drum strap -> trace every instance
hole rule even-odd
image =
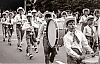
[[[79,55],[83,55],[82,54],[79,50],[80,49],[74,48],[71,49]]]

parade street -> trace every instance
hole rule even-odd
[[[2,41],[2,38],[3,40],[1,23],[0,25],[0,62],[1,64],[4,63],[8,63],[6,64],[10,63],[8,64],[13,63],[19,63],[17,64],[22,63],[26,63],[31,64],[29,63],[38,64],[44,64],[44,59],[45,61],[44,54],[43,46],[42,42],[40,43],[38,48],[39,48],[38,54],[37,52],[36,54],[33,50],[33,57],[30,61],[29,57],[26,56],[26,41],[25,36],[24,34],[24,38],[23,42],[24,42],[22,47],[23,49],[23,50],[21,53],[18,49],[17,51],[17,38],[15,26],[14,29],[15,30],[12,37],[12,44],[10,47],[7,43],[7,37],[5,42]],[[55,59],[54,64],[61,64],[59,63],[65,64],[66,62],[66,55],[64,47],[62,47],[61,47],[59,52],[58,50],[58,55],[56,55]]]
[[[44,57],[44,53],[43,46],[42,42],[40,43],[38,47],[39,49],[38,48],[38,53],[35,53],[34,49],[33,52],[33,57],[30,61],[29,57],[26,56],[26,41],[25,36],[24,34],[24,38],[23,42],[24,42],[22,47],[23,49],[23,50],[21,53],[17,48],[17,38],[15,26],[14,27],[14,32],[12,38],[12,45],[10,45],[12,46],[8,45],[7,41],[7,37],[5,42],[2,41],[3,37],[2,39],[2,34],[1,23],[0,25],[0,62],[1,64],[5,63],[9,64],[8,63],[10,64],[13,63],[23,64],[24,63],[29,64],[33,63],[31,64],[44,64],[45,58]],[[55,58],[54,64],[66,64],[66,58],[67,60],[66,55],[66,53],[64,47],[61,47],[59,52],[58,50],[58,53]],[[80,27],[81,26],[77,25],[77,29],[80,29]]]

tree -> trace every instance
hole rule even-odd
[[[55,13],[58,9],[62,11],[65,10],[72,10],[73,12],[77,11],[82,12],[83,7],[84,8],[88,8],[92,10],[94,10],[96,8],[100,8],[100,3],[99,5],[100,1],[100,0],[37,0],[37,2],[35,4],[36,9],[38,10],[47,11],[45,10],[51,11],[55,11]]]

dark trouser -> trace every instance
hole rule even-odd
[[[34,28],[35,34],[36,39],[38,35],[38,28]]]
[[[81,62],[81,61],[76,59],[71,56],[70,57],[67,53],[67,64],[80,64]],[[72,48],[74,52],[75,51],[77,54],[82,55],[82,54],[78,49],[74,48]]]
[[[95,53],[97,50],[97,45],[95,40],[94,42],[94,38],[89,36],[86,36],[87,39],[90,46],[93,50]]]
[[[36,46],[36,41],[37,43],[34,32],[32,35],[30,35],[31,31],[26,31],[26,38],[27,44],[26,53],[31,53],[31,47],[32,45]]]
[[[11,37],[14,30],[13,27],[13,25],[9,25],[8,28],[8,40],[11,41]]]
[[[87,24],[88,23],[83,23],[81,27],[81,31],[83,32],[84,28]]]
[[[6,25],[4,24],[2,24],[2,26],[3,38],[5,38],[6,34]]]
[[[2,28],[3,34],[3,38],[5,38],[7,33],[7,28],[8,28],[6,24],[2,24]]]
[[[54,62],[54,58],[57,53],[56,50],[57,49],[53,47],[52,49],[50,46],[50,44],[47,38],[47,36],[44,36],[43,39],[43,44],[45,57],[45,63],[48,64],[49,64],[49,59],[52,64]],[[51,52],[51,56],[50,54]]]
[[[22,29],[21,25],[16,25],[16,30],[18,42],[18,44],[19,46],[22,41],[25,31],[23,30]]]

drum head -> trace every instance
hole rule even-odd
[[[94,57],[86,59],[85,59],[81,62],[88,64],[97,64],[98,62],[99,57],[97,56]]]
[[[48,29],[47,27],[48,33],[48,38],[49,42],[52,47],[55,45],[56,39],[56,25],[54,21],[52,19],[48,24]]]

